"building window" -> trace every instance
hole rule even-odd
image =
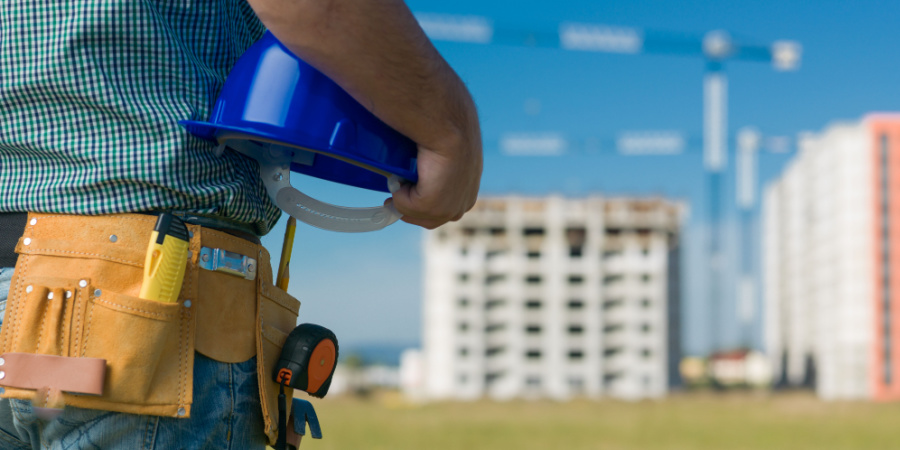
[[[459,331],[464,332],[466,332],[469,328],[469,324],[466,322],[460,322],[458,325]]]
[[[607,285],[615,283],[623,279],[623,275],[619,274],[608,274],[604,276],[602,281],[604,285]]]
[[[504,375],[502,372],[495,372],[493,373],[487,373],[485,376],[485,384],[487,385],[491,385],[500,380]]]
[[[603,375],[603,383],[605,387],[608,387],[623,377],[623,373],[617,372],[615,373],[608,373]]]
[[[622,306],[624,302],[620,299],[610,299],[612,300],[607,300],[603,302],[602,309],[604,310],[608,310]]]
[[[641,281],[645,284],[646,284],[650,283],[652,278],[650,274],[645,274],[641,275]]]
[[[526,254],[527,258],[530,259],[536,259],[540,258],[541,254],[539,251],[528,251]]]
[[[471,227],[467,227],[463,228],[463,235],[466,236],[474,236],[476,232],[475,228]]]
[[[577,227],[575,228],[568,228],[566,231],[566,236],[569,249],[569,255],[573,258],[578,258],[582,257],[583,249],[586,239],[586,229],[582,227]]]
[[[460,357],[464,357],[468,356],[469,352],[468,348],[464,347],[460,347],[462,348],[459,348],[458,353]]]
[[[493,227],[488,230],[490,235],[497,237],[501,237],[505,236],[506,232],[505,228],[497,227]]]
[[[502,347],[490,347],[485,350],[485,354],[487,357],[491,357],[503,353],[505,349]]]
[[[650,255],[650,249],[646,247],[645,247],[641,249],[642,256],[645,257],[649,257]]]
[[[525,228],[523,231],[523,235],[526,236],[542,236],[545,234],[545,230],[543,228],[537,227],[528,227],[530,228]]]
[[[534,324],[530,324],[525,327],[526,334],[540,334],[543,328],[539,325]]]
[[[506,276],[505,274],[490,274],[492,275],[488,275],[485,279],[485,284],[487,285],[491,285],[502,281],[505,280]]]
[[[457,378],[460,385],[463,385],[467,384],[469,379],[467,374],[464,374],[460,373],[462,374],[458,374]]]
[[[525,355],[527,359],[535,360],[541,358],[541,350],[532,349],[531,350],[527,350]]]
[[[568,332],[569,334],[578,335],[583,334],[584,330],[583,326],[579,325],[570,325],[568,328]]]
[[[602,254],[602,258],[605,259],[609,259],[622,255],[622,251],[620,250],[604,250]]]
[[[621,353],[623,348],[619,347],[608,347],[610,348],[605,348],[603,352],[604,357],[612,357],[617,355]]]
[[[541,309],[542,305],[542,302],[538,300],[530,300],[526,301],[525,306],[527,309],[534,310]]]
[[[459,298],[458,301],[458,305],[460,308],[464,308],[468,307],[469,303],[469,299],[467,298]]]
[[[640,353],[641,355],[644,359],[649,359],[652,355],[652,351],[649,349],[645,348],[643,349],[642,349]]]
[[[528,275],[525,280],[527,284],[533,285],[540,284],[542,279],[541,276],[537,275]]]
[[[640,328],[641,332],[647,334],[645,333],[649,333],[651,330],[651,325],[647,323],[645,323],[640,326]]]
[[[567,379],[570,389],[576,393],[582,392],[584,388],[584,378],[576,376],[572,376]]]
[[[506,328],[506,324],[504,323],[494,323],[486,326],[485,327],[485,332],[488,333],[492,333],[504,330]]]
[[[640,303],[641,307],[646,309],[650,308],[652,304],[651,300],[647,298],[643,298]]]
[[[501,299],[490,299],[485,302],[485,308],[486,310],[490,310],[498,308],[504,305],[505,304],[505,300]]]
[[[614,324],[610,325],[606,325],[603,329],[604,333],[612,333],[617,332],[623,329],[623,324]]]
[[[466,256],[468,253],[468,248],[466,247],[461,247],[460,249],[460,253],[462,256]]]
[[[466,283],[469,279],[469,274],[467,273],[460,273],[459,272],[458,277],[459,282],[464,283]]]
[[[584,308],[584,303],[582,300],[574,299],[569,301],[567,305],[570,310],[579,310]]]
[[[568,358],[571,360],[582,360],[584,356],[584,352],[581,350],[576,350],[570,350],[568,353]]]
[[[540,387],[542,383],[541,377],[537,376],[527,376],[525,382],[526,386],[534,388],[535,387]]]
[[[572,285],[579,285],[583,283],[584,281],[584,277],[580,275],[570,275],[568,278],[568,283]]]

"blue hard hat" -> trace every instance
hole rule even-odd
[[[392,176],[411,182],[417,182],[416,163],[417,145],[378,119],[330,79],[294,55],[268,31],[262,38],[248,49],[234,65],[213,108],[208,122],[189,120],[179,122],[193,135],[219,144],[242,140],[264,145],[254,146],[261,151],[271,145],[289,147],[295,150],[289,170],[296,172],[356,187],[388,192],[387,177]]]

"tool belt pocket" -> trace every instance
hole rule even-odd
[[[3,397],[31,400],[36,407],[60,408],[65,405],[130,413],[169,416],[189,415],[192,395],[193,347],[193,317],[183,303],[166,303],[137,298],[142,278],[141,253],[106,252],[101,248],[88,249],[78,240],[48,241],[35,231],[27,246],[21,244],[0,335],[0,351],[3,355],[1,384],[4,388]]]
[[[15,286],[23,295],[11,296],[7,306],[7,316],[2,330],[3,354],[8,352],[78,358],[92,358],[105,361],[103,391],[101,396],[85,396],[83,392],[67,392],[63,394],[65,404],[94,409],[105,409],[148,414],[177,415],[179,409],[191,403],[188,395],[191,358],[185,336],[186,327],[181,305],[156,302],[97,288],[88,279],[74,280],[28,276],[27,271]],[[6,396],[34,400],[35,392],[45,386],[30,386],[31,390],[6,387]],[[9,367],[8,372],[14,375],[15,367]]]

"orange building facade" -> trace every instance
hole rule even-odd
[[[877,401],[900,401],[900,115],[873,115],[867,119],[872,138],[873,196],[873,269],[874,317],[870,376],[873,399]]]

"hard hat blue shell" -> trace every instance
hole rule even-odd
[[[262,38],[248,49],[234,65],[213,108],[208,122],[191,120],[180,122],[191,134],[210,141],[237,136],[249,140],[256,140],[309,150],[317,153],[311,163],[292,162],[292,171],[352,186],[388,192],[385,173],[396,175],[411,182],[416,182],[416,144],[378,119],[330,79],[294,55],[267,31]]]

